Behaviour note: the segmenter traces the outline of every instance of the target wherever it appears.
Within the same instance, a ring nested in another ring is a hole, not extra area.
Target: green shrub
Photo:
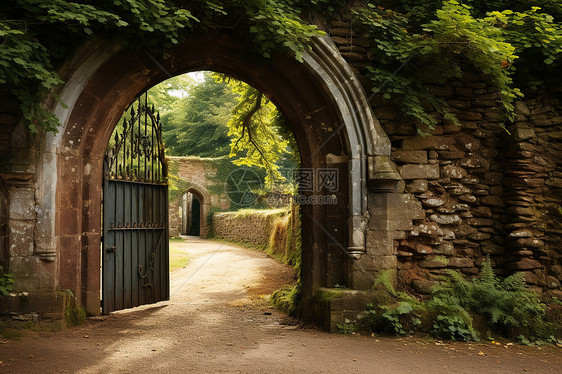
[[[369,330],[403,335],[419,331],[427,331],[437,338],[464,341],[477,340],[482,333],[500,335],[510,338],[516,338],[523,344],[540,344],[546,342],[557,342],[557,337],[562,329],[557,314],[559,307],[555,301],[547,307],[541,300],[538,294],[526,286],[522,274],[518,273],[502,279],[495,275],[489,259],[483,265],[479,276],[472,280],[465,279],[461,274],[455,271],[450,271],[450,275],[443,284],[436,287],[428,300],[420,301],[404,293],[395,291],[386,273],[381,275],[374,285],[383,285],[388,293],[389,299],[376,306],[369,304],[361,319],[366,322]],[[475,320],[479,321],[477,329],[474,324]]]
[[[4,295],[5,296],[9,294],[13,287],[14,278],[13,274],[9,273],[4,273],[3,267],[1,265],[0,267],[0,295]]]
[[[338,323],[336,326],[338,333],[343,334],[351,334],[357,331],[357,325],[353,322],[346,318],[343,323]]]
[[[546,310],[537,293],[526,287],[522,274],[517,273],[502,279],[494,275],[489,258],[483,265],[479,276],[473,280],[467,280],[459,273],[455,271],[450,271],[450,276],[444,284],[436,288],[428,305],[449,320],[459,322],[464,320],[464,328],[467,328],[472,335],[472,319],[470,314],[478,315],[485,318],[488,328],[493,332],[509,336],[513,329],[522,329],[532,336],[539,338],[548,338],[543,331],[546,323],[543,319]],[[441,328],[435,333],[438,335],[443,333]]]

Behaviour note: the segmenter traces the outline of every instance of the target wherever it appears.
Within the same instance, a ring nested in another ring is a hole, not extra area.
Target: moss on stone
[[[76,300],[71,290],[65,290],[66,295],[65,316],[66,326],[73,326],[81,324],[85,322],[86,316],[85,309],[81,306],[76,303]]]

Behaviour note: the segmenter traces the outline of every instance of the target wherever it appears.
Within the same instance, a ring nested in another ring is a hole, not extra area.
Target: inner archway
[[[209,229],[207,221],[207,217],[209,213],[211,205],[210,201],[211,199],[209,193],[202,187],[196,187],[192,186],[182,195],[181,208],[181,214],[182,218],[181,223],[182,227],[181,232],[182,235],[205,236]]]
[[[201,206],[199,198],[195,195],[188,193],[187,196],[190,201],[187,210],[187,216],[190,218],[187,222],[185,235],[193,236],[200,236],[200,217],[201,219],[200,208]]]
[[[295,135],[303,161],[302,168],[317,170],[329,168],[339,170],[338,188],[334,190],[326,186],[309,194],[333,195],[337,200],[337,205],[303,205],[302,237],[303,241],[303,294],[306,316],[313,317],[312,296],[314,289],[349,283],[351,277],[349,261],[365,252],[366,201],[367,197],[368,157],[389,156],[390,143],[370,111],[364,94],[351,70],[328,40],[316,39],[311,51],[305,54],[303,64],[287,56],[277,55],[267,62],[248,54],[249,47],[228,35],[194,36],[169,52],[169,59],[157,59],[151,52],[125,50],[117,42],[101,43],[78,54],[68,67],[69,79],[60,96],[68,107],[59,106],[55,112],[65,129],[47,139],[42,166],[45,183],[49,181],[49,173],[56,165],[58,183],[48,184],[39,197],[39,205],[52,206],[56,201],[57,209],[46,209],[45,212],[55,212],[56,224],[51,227],[47,218],[40,229],[59,251],[58,288],[74,290],[90,314],[99,314],[99,290],[100,204],[103,157],[108,140],[123,111],[137,95],[170,76],[197,70],[215,70],[247,82],[261,91],[285,113]],[[374,169],[370,171],[372,178],[378,171]]]

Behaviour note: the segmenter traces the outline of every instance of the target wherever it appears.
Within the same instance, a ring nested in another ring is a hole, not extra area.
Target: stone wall
[[[272,233],[275,228],[276,220],[289,215],[290,211],[285,208],[270,210],[241,210],[237,212],[227,212],[215,213],[212,218],[212,228],[215,238],[248,244],[264,248],[269,246]]]
[[[523,271],[528,284],[561,296],[562,250],[559,245],[562,232],[562,163],[562,129],[561,102],[547,95],[518,102],[516,106],[518,117],[516,123],[509,126],[510,135],[500,126],[501,108],[498,92],[482,74],[466,74],[461,78],[442,84],[427,79],[426,85],[436,96],[445,100],[461,122],[461,127],[442,120],[428,137],[418,136],[415,121],[401,118],[398,97],[389,99],[375,98],[371,102],[374,113],[392,142],[392,157],[404,182],[405,193],[414,197],[423,207],[422,215],[418,214],[412,229],[405,228],[394,239],[398,279],[399,286],[424,294],[452,268],[468,276],[477,275],[482,263],[488,256],[499,274]],[[329,31],[343,56],[359,75],[367,92],[371,90],[365,69],[370,57],[367,50],[368,40],[354,32],[348,23],[336,21]],[[371,215],[377,217],[377,212],[371,210]],[[426,105],[427,110],[432,111],[432,106]]]
[[[169,212],[169,233],[170,237],[179,236],[182,232],[182,211],[180,206],[182,201],[182,195],[188,192],[195,194],[199,198],[202,211],[200,225],[201,231],[200,236],[205,237],[208,231],[206,216],[213,207],[220,210],[228,209],[230,202],[224,193],[220,194],[215,192],[212,187],[217,183],[213,179],[217,172],[216,159],[212,158],[202,158],[194,156],[187,157],[168,157],[168,161],[170,165],[170,172],[179,179],[178,185],[181,191],[170,191]]]
[[[362,114],[364,96],[340,87],[353,80],[346,67],[319,43],[311,57],[318,68],[274,55],[270,67],[245,58],[248,47],[223,36],[212,41],[195,38],[190,48],[172,51],[175,57],[163,62],[174,74],[194,67],[223,66],[250,78],[283,105],[305,152],[302,159],[311,167],[339,167],[343,181],[336,208],[315,206],[303,212],[303,243],[305,256],[304,283],[313,288],[345,283],[352,288],[369,289],[375,276],[382,270],[394,269],[401,287],[424,293],[450,269],[456,269],[469,276],[475,275],[488,255],[499,273],[524,272],[528,283],[562,297],[561,218],[561,103],[548,93],[517,103],[518,118],[508,134],[499,127],[500,108],[497,92],[481,74],[470,74],[442,85],[428,80],[427,87],[448,102],[462,122],[461,128],[441,121],[430,138],[417,136],[414,122],[400,118],[398,98],[370,102],[392,144],[392,162],[386,152],[386,138],[366,115],[356,124],[342,113]],[[56,135],[30,137],[14,100],[0,93],[0,259],[15,276],[15,291],[30,294],[27,310],[64,315],[62,297],[55,290],[71,289],[91,314],[99,313],[99,275],[101,168],[109,130],[130,98],[165,76],[143,55],[115,50],[101,42],[99,51],[87,45],[66,68],[72,73],[63,93],[69,109],[55,109],[67,127]],[[368,92],[372,89],[363,73],[371,58],[367,39],[355,33],[347,22],[334,22],[327,31]],[[347,135],[366,135],[369,128],[376,137],[379,153],[354,153],[358,147],[346,149]],[[193,166],[183,168],[195,187],[205,185],[207,173]],[[350,218],[346,205],[362,208],[368,204],[370,217],[363,217],[362,209]],[[355,283],[356,271],[366,275]],[[9,312],[18,308],[0,303]],[[106,62],[95,56],[112,56]],[[183,53],[194,50],[208,53]],[[359,105],[343,106],[350,101]]]

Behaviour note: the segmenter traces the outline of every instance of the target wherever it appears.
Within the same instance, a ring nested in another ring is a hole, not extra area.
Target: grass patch
[[[190,260],[188,254],[179,247],[176,243],[183,242],[183,238],[179,240],[173,240],[175,241],[170,240],[169,252],[170,258],[170,272],[178,270],[187,266]]]
[[[237,217],[260,216],[284,215],[290,213],[290,210],[285,207],[284,208],[270,209],[252,209],[250,208],[240,209],[236,211],[222,212],[223,213],[227,213],[233,216],[233,217]]]
[[[85,322],[86,318],[85,309],[81,306],[76,303],[76,299],[74,295],[71,290],[66,290],[66,297],[65,320],[68,327],[72,326],[79,325]]]
[[[271,304],[281,311],[286,313],[291,316],[296,317],[296,314],[299,309],[301,301],[302,287],[300,282],[293,287],[287,286],[273,293],[270,299]]]
[[[66,325],[66,320],[57,320],[49,322],[18,321],[12,320],[4,320],[0,322],[0,338],[7,339],[16,340],[25,336],[27,331],[51,332],[56,331],[62,331]]]

